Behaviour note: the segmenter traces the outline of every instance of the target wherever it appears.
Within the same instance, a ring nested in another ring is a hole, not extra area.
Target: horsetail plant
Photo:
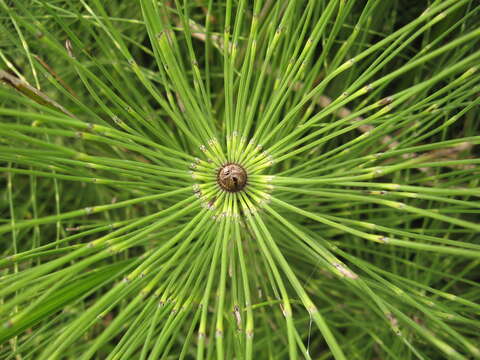
[[[98,1],[0,0],[0,359],[142,359],[480,359],[480,202],[478,145],[480,141],[480,4],[474,0],[382,1],[372,0],[180,0]]]

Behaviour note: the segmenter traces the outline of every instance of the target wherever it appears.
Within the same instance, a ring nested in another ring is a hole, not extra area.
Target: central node
[[[238,164],[230,163],[225,165],[218,171],[217,176],[217,181],[221,188],[229,192],[237,192],[242,190],[245,186],[247,182],[247,174],[244,168]]]

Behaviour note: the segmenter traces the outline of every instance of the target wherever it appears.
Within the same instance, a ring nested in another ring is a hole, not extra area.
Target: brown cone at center
[[[247,174],[243,167],[239,165],[234,163],[230,163],[223,166],[219,171],[217,175],[217,181],[221,188],[229,192],[237,192],[242,190],[245,186],[247,182]]]

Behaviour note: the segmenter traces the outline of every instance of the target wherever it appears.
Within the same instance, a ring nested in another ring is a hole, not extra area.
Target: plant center
[[[247,182],[247,174],[244,168],[238,164],[231,163],[223,166],[218,172],[217,177],[217,181],[221,188],[229,192],[237,192],[242,190],[245,186]]]

